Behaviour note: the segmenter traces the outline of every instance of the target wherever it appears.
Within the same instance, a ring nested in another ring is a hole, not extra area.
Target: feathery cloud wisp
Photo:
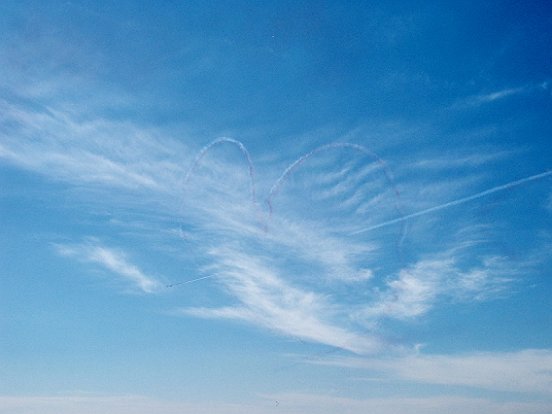
[[[432,259],[422,260],[409,267],[401,269],[397,276],[386,283],[386,289],[380,291],[379,298],[373,303],[366,305],[359,313],[360,317],[369,319],[384,317],[399,319],[407,319],[417,317],[426,313],[440,301],[447,299],[452,302],[467,301],[480,301],[490,298],[499,297],[501,293],[505,292],[513,281],[513,276],[518,273],[518,269],[512,267],[510,262],[500,257],[493,257],[485,258],[480,266],[463,271],[458,268],[454,254],[448,253]]]
[[[259,258],[253,258],[237,251],[226,249],[218,249],[211,254],[218,258],[216,268],[221,283],[240,301],[240,305],[212,309],[204,308],[186,308],[181,310],[182,313],[207,318],[241,319],[278,333],[333,346],[359,353],[368,353],[376,351],[383,345],[378,339],[372,336],[363,335],[339,326],[331,320],[336,317],[334,306],[325,296],[293,286],[269,269],[269,265],[261,262]]]
[[[156,279],[146,274],[135,265],[129,262],[125,254],[120,251],[103,246],[96,242],[91,242],[87,243],[70,245],[66,244],[59,244],[55,245],[57,252],[61,255],[69,257],[73,257],[81,261],[97,264],[124,279],[130,282],[138,289],[146,293],[152,293],[159,289],[161,285]]]
[[[485,352],[447,355],[431,354],[415,354],[385,358],[361,358],[337,357],[315,360],[308,360],[308,362],[354,368],[368,372],[376,379],[384,380],[388,378],[416,383],[463,386],[490,390],[531,393],[536,393],[552,396],[552,350],[546,349],[527,349],[513,352]]]
[[[272,186],[263,176],[254,176],[252,157],[241,142],[233,139],[219,139],[201,149],[194,162],[186,147],[157,131],[144,130],[136,125],[49,108],[30,107],[3,101],[0,156],[17,165],[55,179],[105,190],[107,202],[116,202],[112,187],[122,188],[156,206],[155,214],[169,212],[174,219],[186,224],[194,245],[212,265],[208,272],[218,274],[213,280],[237,302],[209,309],[199,307],[183,310],[188,315],[215,318],[240,319],[275,332],[362,353],[372,352],[382,346],[375,332],[366,333],[366,327],[384,318],[404,320],[423,316],[438,304],[470,297],[481,300],[502,294],[511,279],[498,254],[485,262],[480,256],[467,265],[454,256],[435,249],[409,263],[400,263],[388,257],[400,248],[398,225],[391,232],[375,231],[549,176],[549,171],[402,216],[399,192],[381,160],[359,145],[330,144],[306,153],[288,166]],[[124,253],[93,243],[57,247],[60,253],[99,265],[124,278],[144,292],[154,292],[160,284],[130,262]],[[264,211],[256,201],[256,185],[269,190],[270,211]],[[198,281],[206,278],[200,266],[192,280]],[[391,270],[381,270],[386,260],[393,261]],[[377,288],[378,279],[388,280]],[[189,163],[180,162],[179,157],[187,158]]]

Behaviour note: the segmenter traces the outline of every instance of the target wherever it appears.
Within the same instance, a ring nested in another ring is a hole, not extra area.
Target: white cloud
[[[498,161],[503,160],[514,155],[514,151],[499,150],[491,151],[482,149],[476,153],[467,154],[461,153],[452,155],[450,154],[445,156],[441,155],[432,158],[428,158],[414,162],[412,165],[415,168],[426,170],[445,170],[453,168],[470,167],[476,167],[489,164]]]
[[[129,262],[126,256],[122,251],[113,249],[103,246],[96,242],[87,242],[89,243],[68,245],[66,244],[59,244],[55,245],[57,252],[64,256],[73,257],[79,260],[97,264],[131,283],[137,288],[146,293],[153,293],[161,286],[159,281],[152,277],[147,275],[135,265]]]
[[[417,354],[384,358],[332,358],[316,361],[316,363],[355,368],[368,371],[381,379],[386,379],[450,386],[462,386],[480,389],[518,393],[537,393],[552,396],[552,350],[545,349],[541,350],[529,349],[513,352],[495,352],[448,355],[429,355]]]
[[[418,263],[411,268],[400,270],[398,278],[387,282],[388,289],[383,293],[381,298],[378,303],[368,308],[367,312],[369,316],[387,316],[401,319],[420,315],[426,312],[433,304],[442,287],[442,280],[450,270],[451,265],[450,260],[443,260],[439,261],[427,261]]]
[[[464,99],[455,105],[455,107],[470,107],[477,106],[501,100],[514,96],[523,95],[531,93],[547,91],[549,88],[549,84],[547,80],[536,84],[528,84],[517,87],[505,88],[492,92],[478,94]]]
[[[482,103],[491,102],[511,96],[521,94],[531,89],[527,87],[518,87],[516,88],[509,88],[501,90],[486,94],[479,95],[475,97],[475,101]]]
[[[311,413],[324,414],[344,413],[349,414],[466,414],[549,414],[549,401],[504,401],[482,398],[459,397],[455,396],[406,397],[368,398],[359,399],[335,396],[289,392],[267,394],[259,397],[250,402],[225,403],[221,402],[203,403],[170,400],[134,395],[114,395],[110,396],[94,395],[20,396],[0,396],[0,414],[33,414],[39,412],[43,414],[95,414],[99,413],[122,414],[150,414],[154,413],[173,414],[271,414],[281,412],[288,414],[307,414]]]
[[[363,308],[357,317],[370,319],[384,317],[400,319],[412,318],[425,314],[440,301],[447,300],[452,302],[465,301],[479,301],[500,296],[512,283],[512,277],[519,272],[511,263],[500,257],[489,257],[484,259],[480,266],[464,270],[459,269],[453,254],[447,253],[435,258],[422,260],[408,267],[401,269],[396,277],[389,280],[386,284],[386,289],[380,291],[379,299]]]
[[[549,414],[549,405],[545,402],[496,401],[491,399],[450,396],[412,397],[365,398],[360,399],[311,394],[288,393],[270,396],[280,402],[279,408],[289,413],[306,413],[329,414],[337,413],[358,414],[364,413],[377,414],[463,414],[467,413],[474,414],[516,414],[520,413],[529,414]]]
[[[201,317],[241,319],[266,328],[278,333],[316,342],[322,343],[359,353],[373,352],[381,348],[382,344],[375,338],[350,331],[331,322],[335,315],[336,308],[325,296],[293,286],[285,281],[271,270],[269,264],[261,262],[259,258],[253,258],[234,250],[226,249],[218,249],[210,253],[217,258],[215,268],[220,280],[241,304],[236,306],[211,309],[201,308],[182,309],[182,313]]]
[[[244,413],[261,414],[272,412],[273,405],[262,401],[256,404],[222,403],[199,403],[165,400],[137,395],[109,395],[81,394],[69,395],[41,396],[0,396],[0,414],[29,414],[33,413],[48,414],[96,414],[100,413],[121,414],[150,414],[154,413],[173,414],[240,414]]]
[[[177,152],[185,152],[183,148],[167,137],[161,142],[155,138],[155,132],[128,123],[95,118],[87,119],[88,114],[83,114],[46,107],[31,107],[0,100],[0,157],[20,167],[43,174],[55,179],[81,185],[86,184],[161,192],[172,191],[182,174],[182,168],[177,163],[169,162],[167,157]]]

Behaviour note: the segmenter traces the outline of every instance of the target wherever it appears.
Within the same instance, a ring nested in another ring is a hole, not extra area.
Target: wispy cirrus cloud
[[[460,168],[484,166],[495,162],[504,160],[515,155],[515,151],[481,149],[477,154],[472,148],[472,153],[468,154],[462,153],[444,156],[441,154],[437,154],[436,156],[417,161],[413,163],[413,167],[424,170],[434,170],[445,171],[454,168]]]
[[[167,161],[167,156],[176,152],[186,152],[175,141],[165,137],[162,142],[155,138],[154,132],[127,122],[107,120],[85,112],[79,116],[74,111],[66,111],[38,105],[26,105],[0,99],[0,156],[6,161],[23,168],[43,174],[56,179],[76,184],[86,184],[161,192],[173,189],[182,171],[180,166]]]
[[[158,290],[161,286],[160,282],[155,278],[146,274],[138,267],[130,262],[126,254],[120,250],[107,247],[92,239],[91,241],[80,244],[55,244],[56,251],[63,256],[74,258],[80,261],[96,264],[130,283],[133,287],[138,289],[145,293],[152,293]]]
[[[123,201],[133,209],[159,215],[168,214],[185,228],[190,250],[197,251],[210,266],[196,266],[193,280],[199,281],[212,273],[219,288],[229,294],[230,301],[213,308],[181,308],[180,313],[190,316],[241,320],[277,333],[325,344],[364,354],[381,349],[382,341],[375,330],[366,333],[366,327],[383,318],[406,320],[421,317],[437,306],[452,302],[490,299],[505,294],[517,268],[499,255],[472,253],[470,260],[454,254],[451,248],[457,242],[450,236],[438,245],[427,246],[407,263],[400,261],[401,223],[407,220],[411,209],[430,206],[423,216],[446,206],[430,207],[461,190],[468,191],[479,178],[472,175],[454,180],[432,179],[417,193],[419,182],[405,179],[399,191],[384,162],[360,145],[331,144],[317,148],[288,164],[280,175],[258,171],[242,143],[234,139],[221,139],[199,151],[201,157],[195,161],[189,143],[177,141],[164,132],[131,122],[110,119],[97,113],[4,100],[0,102],[0,157],[11,164],[72,185],[93,187],[106,196],[94,199],[95,203],[119,203],[117,188],[132,196]],[[153,292],[159,288],[159,282],[134,265],[123,252],[92,242],[57,246],[60,254],[99,265],[131,283],[143,292]],[[464,166],[484,163],[501,157],[499,151],[483,159],[468,155],[459,163]],[[442,158],[434,162],[427,158],[417,169],[430,167],[437,173],[445,167]],[[134,221],[133,230],[154,233],[157,225],[154,220],[146,226]],[[448,202],[452,205],[476,198],[477,194]],[[471,228],[463,222],[456,222],[454,228]],[[468,234],[462,243],[469,245],[471,240]]]
[[[508,97],[513,95],[517,95],[526,92],[531,88],[525,87],[519,87],[517,88],[509,88],[490,93],[486,94],[479,95],[474,98],[475,103],[482,103],[491,102]]]
[[[297,287],[277,274],[269,263],[263,263],[259,257],[250,257],[236,250],[218,249],[210,254],[218,259],[213,267],[222,283],[240,303],[239,305],[219,308],[185,308],[180,311],[185,314],[208,318],[240,319],[264,327],[281,334],[325,344],[359,353],[373,352],[380,349],[383,345],[379,339],[357,333],[335,323],[339,308],[325,295]]]
[[[454,254],[444,254],[440,257],[418,261],[413,265],[400,270],[397,276],[387,281],[386,288],[381,290],[375,302],[366,306],[360,313],[361,317],[369,319],[383,317],[402,319],[414,318],[423,315],[440,302],[447,299],[451,302],[465,301],[470,302],[499,297],[508,290],[519,270],[512,267],[512,263],[502,257],[489,257],[484,259],[480,265],[463,271],[458,267],[457,260]]]
[[[455,105],[455,107],[474,107],[499,101],[510,97],[524,95],[532,93],[550,91],[550,81],[544,81],[536,84],[528,84],[516,87],[509,87],[491,92],[483,93],[465,98]]]
[[[316,360],[308,360],[312,363],[332,365],[353,368],[369,373],[369,377],[374,380],[381,380],[404,381],[449,386],[460,386],[488,390],[527,393],[537,393],[552,397],[552,349],[526,349],[521,351],[503,352],[481,352],[461,354],[414,354],[384,358],[366,358],[332,357]]]

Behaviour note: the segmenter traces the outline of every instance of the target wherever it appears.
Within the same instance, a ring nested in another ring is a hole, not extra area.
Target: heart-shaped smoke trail
[[[335,150],[351,149],[375,161],[381,169],[390,187],[396,196],[394,208],[399,218],[404,216],[401,206],[400,199],[400,193],[386,164],[378,155],[366,147],[358,144],[348,143],[333,143],[320,146],[302,155],[289,165],[283,172],[270,189],[269,193],[265,200],[268,210],[268,216],[264,221],[263,226],[266,232],[268,229],[268,223],[272,217],[274,208],[273,201],[282,187],[292,174],[302,167],[307,160],[320,153]],[[186,185],[203,158],[215,147],[221,144],[230,144],[236,146],[242,153],[247,163],[250,181],[250,186],[251,200],[254,206],[257,207],[256,183],[255,168],[249,152],[246,147],[241,141],[231,138],[225,137],[221,137],[209,143],[201,149],[184,177],[183,184]],[[407,227],[405,221],[401,221],[402,226],[401,237],[398,243],[399,248],[406,236]]]
[[[399,217],[403,216],[400,204],[400,194],[395,184],[392,176],[384,161],[376,154],[366,147],[358,144],[348,143],[333,143],[320,146],[302,155],[286,167],[283,172],[270,188],[268,195],[265,200],[265,203],[268,208],[268,213],[262,213],[257,202],[255,168],[250,154],[245,145],[240,141],[232,138],[222,137],[211,142],[202,148],[198,153],[185,175],[183,181],[184,187],[188,184],[201,162],[209,152],[219,145],[228,144],[232,145],[238,148],[247,164],[249,179],[249,189],[252,203],[257,214],[259,214],[257,221],[266,234],[268,231],[269,222],[271,221],[274,209],[273,202],[282,188],[294,173],[304,166],[308,160],[316,156],[325,152],[341,152],[348,150],[352,150],[364,158],[367,158],[376,164],[378,170],[382,172],[388,187],[394,195],[394,209]],[[400,251],[400,245],[406,234],[406,223],[402,221],[402,234],[400,240],[397,244],[397,250]],[[194,282],[205,279],[212,276],[208,276],[170,285],[171,287],[177,285]]]

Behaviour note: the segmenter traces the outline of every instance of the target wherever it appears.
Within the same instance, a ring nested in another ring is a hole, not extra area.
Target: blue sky
[[[551,234],[552,214],[552,107],[551,8],[544,2],[300,2],[141,2],[73,1],[63,2],[5,1],[0,4],[0,186],[0,413],[277,413],[547,413],[552,402]]]

